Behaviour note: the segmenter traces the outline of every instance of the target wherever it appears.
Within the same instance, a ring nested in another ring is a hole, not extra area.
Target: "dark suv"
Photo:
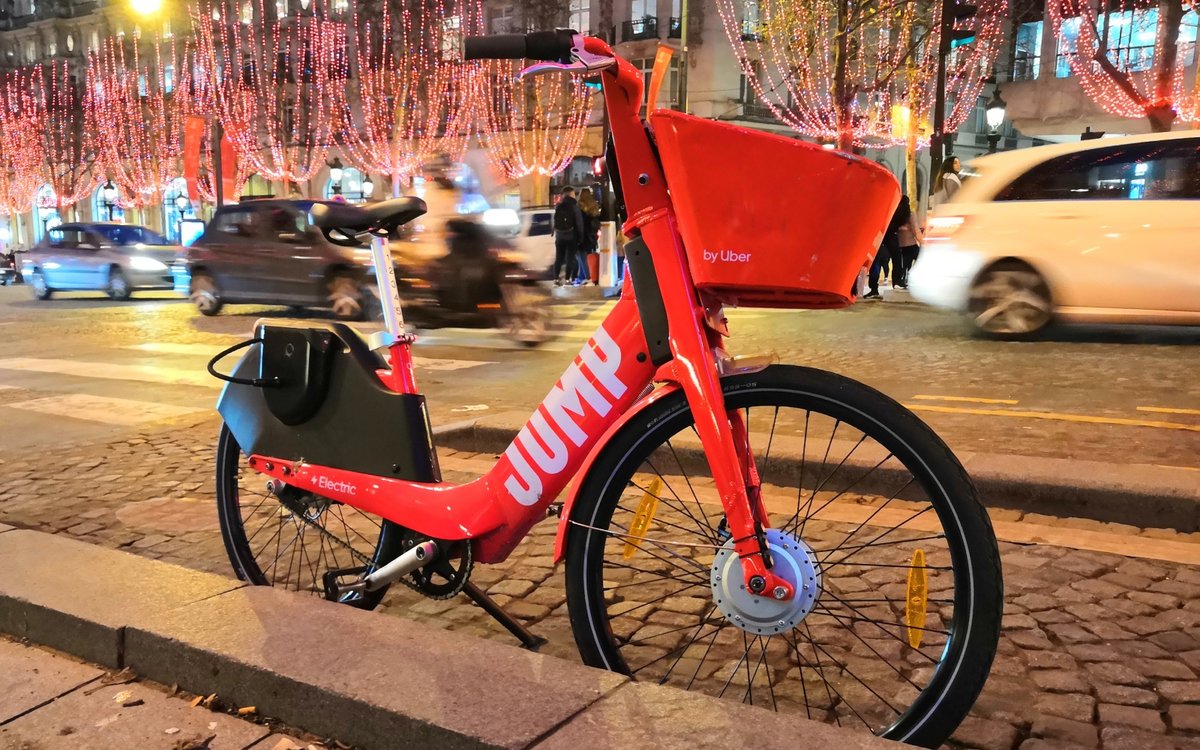
[[[309,224],[308,212],[314,200],[250,200],[220,208],[199,238],[184,252],[183,261],[190,276],[189,295],[203,315],[216,315],[225,303],[277,304],[298,307],[306,306],[330,308],[339,319],[352,320],[362,318],[367,256],[329,243],[318,230]]]

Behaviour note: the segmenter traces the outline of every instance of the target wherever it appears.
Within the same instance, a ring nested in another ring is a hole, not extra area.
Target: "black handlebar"
[[[468,37],[464,39],[463,55],[465,60],[486,59],[528,59],[552,62],[569,62],[574,37],[577,32],[567,29],[560,29],[555,31],[535,32],[527,34],[504,34],[479,37]]]

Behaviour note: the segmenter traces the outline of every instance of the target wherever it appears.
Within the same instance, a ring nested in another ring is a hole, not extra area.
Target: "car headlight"
[[[167,268],[166,264],[153,258],[142,256],[133,256],[130,260],[130,265],[134,270],[143,271],[165,271]]]

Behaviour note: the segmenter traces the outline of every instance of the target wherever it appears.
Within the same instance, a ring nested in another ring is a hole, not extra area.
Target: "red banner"
[[[199,205],[200,197],[198,187],[198,180],[201,146],[205,131],[205,119],[198,116],[189,116],[185,122],[183,137],[183,171],[187,186],[188,199],[195,205]]]
[[[222,182],[223,198],[227,201],[236,201],[238,189],[237,180],[237,154],[229,138],[226,134],[221,141]]]

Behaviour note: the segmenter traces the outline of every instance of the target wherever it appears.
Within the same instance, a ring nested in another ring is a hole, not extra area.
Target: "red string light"
[[[227,134],[248,169],[269,180],[299,183],[308,181],[320,167],[334,135],[338,92],[346,87],[348,67],[344,24],[326,19],[321,5],[315,5],[312,17],[272,20],[274,5],[248,0],[242,6],[205,0],[194,17],[198,47],[212,78],[213,102]],[[242,10],[248,6],[253,14],[250,23],[243,22]]]
[[[1176,34],[1176,30],[1163,30],[1163,18],[1157,18],[1154,26],[1152,46],[1139,37],[1149,32],[1145,27],[1139,29],[1138,18],[1146,18],[1149,12],[1164,8],[1157,0],[1113,0],[1104,4],[1108,12],[1085,0],[1049,0],[1047,6],[1053,30],[1059,40],[1061,51],[1087,95],[1105,111],[1121,117],[1138,118],[1168,118],[1167,129],[1176,116],[1187,121],[1200,122],[1200,81],[1195,92],[1189,92],[1184,82],[1186,41],[1180,39],[1172,56],[1164,51],[1165,33]],[[1148,61],[1142,57],[1141,49],[1153,46],[1153,57]],[[1198,12],[1197,2],[1189,2],[1191,13]]]
[[[42,183],[42,143],[39,133],[41,126],[33,93],[40,89],[40,68],[26,71],[9,71],[0,82],[0,214],[13,216],[30,210],[36,192]]]
[[[759,5],[760,24],[745,24],[738,16],[741,5],[733,0],[717,0],[723,26],[756,97],[781,121],[802,134],[851,146],[884,148],[905,144],[908,121],[893,116],[893,107],[906,107],[918,124],[931,120],[936,91],[937,51],[940,47],[940,4],[918,3],[908,0],[812,0],[801,4],[790,0],[762,0]],[[965,121],[975,106],[1001,45],[1008,0],[977,0],[977,14],[957,27],[974,31],[975,41],[953,50],[947,61],[945,130],[954,131]],[[928,145],[928,135],[919,138],[920,145]]]

